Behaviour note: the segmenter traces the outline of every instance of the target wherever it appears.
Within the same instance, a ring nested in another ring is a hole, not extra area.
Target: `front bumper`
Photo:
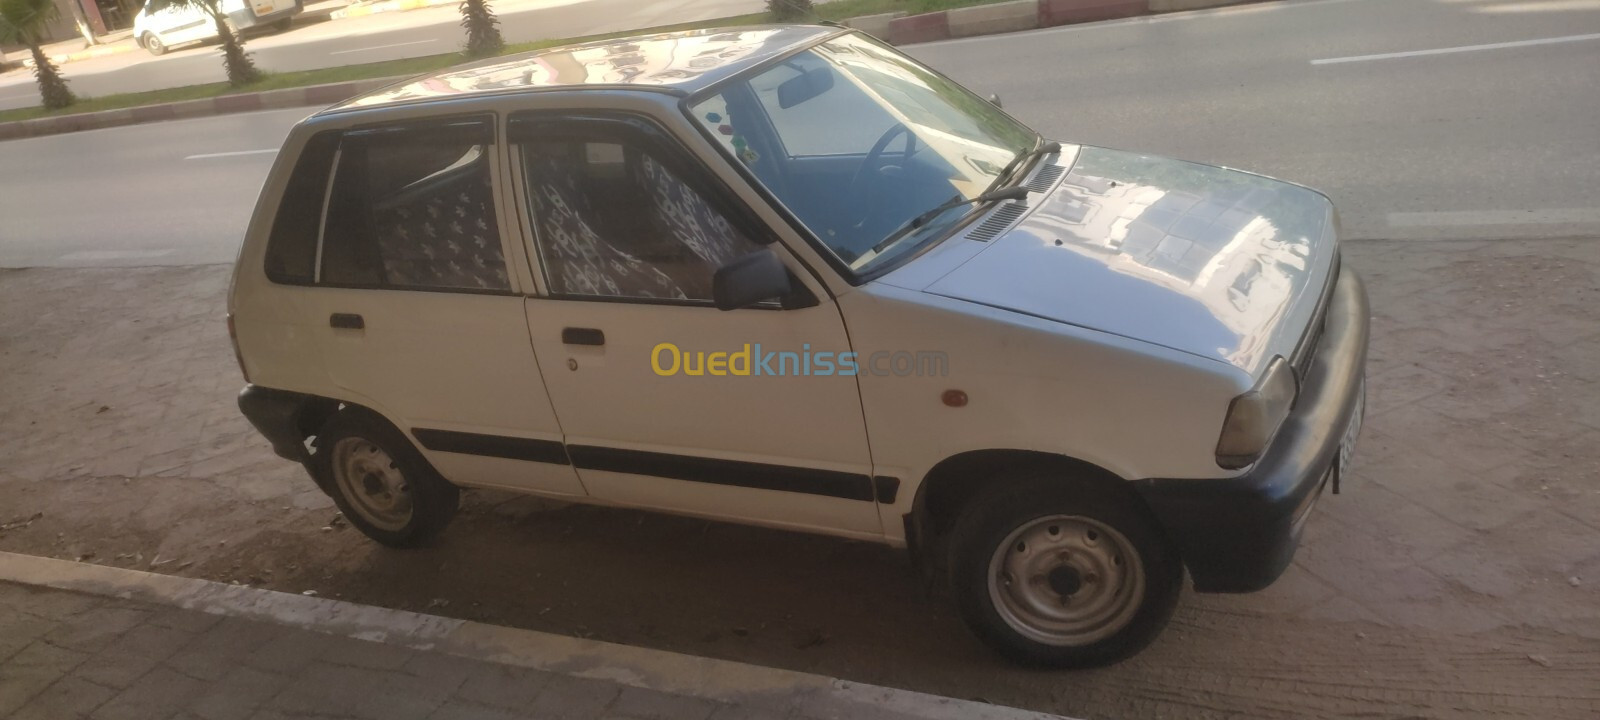
[[[1364,286],[1353,271],[1342,271],[1328,307],[1321,345],[1303,380],[1296,404],[1266,454],[1245,475],[1224,479],[1149,479],[1134,483],[1176,546],[1199,592],[1252,592],[1269,586],[1288,566],[1298,545],[1303,521],[1336,468],[1343,440],[1362,398],[1369,333],[1369,306]]]

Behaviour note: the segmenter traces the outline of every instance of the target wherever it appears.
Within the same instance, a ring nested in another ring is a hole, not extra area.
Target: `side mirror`
[[[787,109],[820,95],[834,87],[834,77],[832,69],[828,67],[818,67],[802,72],[798,75],[780,84],[776,90],[780,109]]]
[[[791,293],[793,288],[787,268],[770,248],[765,248],[736,259],[718,269],[713,276],[713,297],[716,307],[725,311],[748,307],[764,301],[785,298]]]
[[[987,100],[997,107],[1003,108],[1003,104],[1001,98],[996,94],[992,93],[988,96]]]

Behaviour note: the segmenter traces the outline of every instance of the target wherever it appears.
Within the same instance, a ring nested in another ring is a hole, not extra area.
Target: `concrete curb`
[[[1258,0],[1017,0],[909,16],[899,13],[853,17],[843,23],[897,45],[976,36],[1182,10],[1193,10],[1262,1]],[[255,110],[331,104],[405,78],[390,78],[221,96],[215,98],[135,108],[0,123],[0,141],[119,126],[160,120],[244,112]],[[459,0],[383,0],[365,6],[350,6],[330,14],[333,19],[451,4]]]
[[[90,47],[80,51],[50,56],[50,60],[57,64],[64,64],[77,61],[120,54],[134,51],[140,49],[137,44],[129,37],[109,43]],[[33,64],[31,59],[25,59],[24,66],[31,68]]]
[[[823,708],[871,707],[873,716],[938,720],[1043,720],[1057,716],[982,703],[851,682],[825,676],[622,645],[208,581],[54,559],[0,552],[0,581],[91,594],[251,620],[419,650],[597,680],[727,703],[770,706],[789,700]]]
[[[882,20],[886,16],[869,16],[845,22],[896,45],[985,35],[1183,10],[1192,10],[1253,2],[1258,0],[1016,0]],[[855,20],[869,21],[858,25]]]
[[[343,9],[335,11],[330,16],[334,19],[343,19],[359,17],[389,12],[400,12],[432,7],[458,4],[459,0],[382,0],[372,3],[357,5],[350,5]]]
[[[168,120],[297,107],[326,106],[389,85],[407,77],[401,76],[221,96],[194,100],[88,113],[73,114],[4,123],[0,123],[0,140],[18,139]]]

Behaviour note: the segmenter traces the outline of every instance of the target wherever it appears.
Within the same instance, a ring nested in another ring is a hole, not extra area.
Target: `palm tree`
[[[39,88],[43,106],[48,109],[59,109],[69,106],[77,99],[68,88],[58,69],[43,52],[41,47],[46,27],[57,15],[57,8],[53,0],[0,0],[0,42],[12,42],[24,44],[28,47],[34,61],[34,72]]]
[[[463,0],[459,7],[462,16],[461,25],[467,32],[467,41],[464,53],[470,57],[487,57],[497,54],[504,49],[504,41],[498,28],[498,21],[489,5],[487,0]]]
[[[243,48],[243,43],[238,34],[231,27],[226,14],[221,7],[221,0],[175,0],[173,5],[195,7],[205,12],[212,17],[221,45],[228,82],[235,87],[245,86],[261,79],[262,75]]]

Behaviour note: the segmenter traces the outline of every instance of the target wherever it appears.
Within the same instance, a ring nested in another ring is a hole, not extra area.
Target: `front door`
[[[312,284],[302,296],[330,378],[345,399],[380,411],[411,435],[436,469],[453,482],[580,496],[584,491],[561,446],[561,433],[530,347],[521,294],[507,260],[493,119],[483,115],[361,129],[344,133],[337,140]]]
[[[572,458],[592,496],[629,505],[857,536],[881,535],[859,391],[853,374],[841,374],[839,354],[850,350],[839,308],[808,276],[808,301],[723,312],[711,305],[712,275],[718,267],[771,241],[663,132],[642,119],[601,114],[580,121],[546,116],[513,117],[511,131],[522,209],[544,285],[542,295],[526,300],[529,332]]]

